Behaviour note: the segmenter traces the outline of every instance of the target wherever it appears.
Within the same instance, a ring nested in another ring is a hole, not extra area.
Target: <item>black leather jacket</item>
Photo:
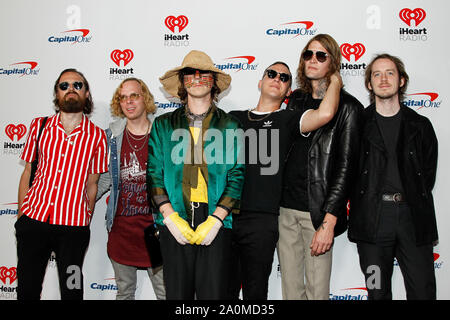
[[[438,236],[432,192],[436,175],[438,148],[437,139],[431,123],[428,119],[406,106],[401,105],[402,119],[397,145],[397,155],[399,172],[407,203],[411,210],[417,244],[429,244],[437,240]],[[361,140],[361,149],[358,170],[358,179],[351,196],[348,237],[352,241],[361,241],[372,242],[376,241],[376,235],[380,213],[381,195],[384,182],[383,178],[387,162],[386,156],[387,152],[375,118],[376,107],[372,104],[363,111],[363,130]]]
[[[347,229],[347,204],[349,197],[349,192],[354,174],[352,170],[355,166],[359,152],[359,138],[360,118],[364,107],[357,99],[341,89],[338,111],[331,121],[317,130],[314,134],[308,156],[308,188],[309,206],[313,225],[316,230],[323,221],[325,214],[330,213],[338,217],[334,232],[336,237],[341,234]],[[296,89],[290,96],[287,109],[304,111],[309,108],[306,104],[308,94]]]

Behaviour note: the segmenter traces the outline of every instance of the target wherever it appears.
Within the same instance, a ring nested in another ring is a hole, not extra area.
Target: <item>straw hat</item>
[[[191,68],[200,70],[209,71],[216,73],[216,84],[220,90],[221,93],[228,88],[231,82],[231,76],[223,72],[219,69],[215,67],[213,62],[211,58],[205,53],[201,51],[193,50],[187,54],[184,59],[181,66],[175,68],[166,72],[163,76],[159,78],[160,81],[166,91],[173,96],[179,98],[178,93],[179,87],[183,84],[179,81],[179,77],[178,75],[179,71],[185,68]]]

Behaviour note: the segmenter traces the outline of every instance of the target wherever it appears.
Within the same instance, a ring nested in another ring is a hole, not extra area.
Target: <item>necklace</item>
[[[262,117],[257,119],[253,118],[252,119],[250,115],[252,110],[248,110],[247,116],[248,114],[248,120],[256,122],[259,121],[261,121],[269,117],[274,111],[268,113]]]
[[[125,132],[125,136],[130,147],[134,152],[138,152],[142,150],[147,143],[148,139],[149,132],[150,126],[150,122],[149,120],[149,124],[145,134],[141,137],[137,138],[135,138],[131,132],[130,133],[128,129],[126,126]],[[141,141],[144,140],[141,146],[137,147],[136,143]],[[132,139],[133,141],[133,143],[129,140]]]
[[[201,114],[195,114],[191,112],[187,106],[186,105],[185,110],[186,116],[190,119],[195,121],[196,120],[203,120],[209,112],[211,108],[210,106],[207,111]]]

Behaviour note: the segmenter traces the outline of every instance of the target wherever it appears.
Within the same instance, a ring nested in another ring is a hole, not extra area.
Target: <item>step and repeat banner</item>
[[[2,45],[0,58],[0,300],[16,299],[17,293],[15,224],[17,212],[18,183],[25,164],[19,160],[32,118],[53,114],[53,85],[60,72],[66,68],[75,68],[83,72],[90,84],[94,103],[92,122],[105,129],[112,120],[109,105],[114,91],[121,81],[128,77],[138,77],[145,81],[153,94],[158,108],[157,115],[175,110],[181,104],[166,94],[158,80],[167,70],[180,65],[184,56],[192,49],[205,51],[219,68],[232,76],[231,88],[221,95],[219,106],[227,111],[254,108],[259,97],[258,82],[267,66],[280,59],[289,65],[292,73],[296,72],[300,52],[310,38],[319,33],[329,33],[340,44],[342,53],[341,73],[346,89],[365,105],[369,105],[368,94],[364,87],[364,71],[375,54],[386,52],[401,57],[411,78],[405,104],[431,120],[439,141],[439,164],[434,192],[440,241],[434,249],[438,299],[450,299],[450,240],[449,236],[450,218],[447,211],[450,205],[446,190],[450,185],[449,163],[450,153],[448,146],[450,110],[449,105],[450,71],[447,21],[450,3],[444,0],[422,1],[347,0],[339,1],[326,0],[318,1],[295,0],[261,1],[172,1],[117,0],[79,1],[54,0],[32,1],[17,0],[0,2],[0,30]],[[113,270],[106,252],[107,233],[105,226],[106,195],[97,204],[91,226],[91,238],[84,265],[85,299],[114,299],[117,291]],[[367,295],[355,244],[349,242],[346,233],[336,238],[334,248],[330,300],[365,300]],[[60,299],[55,257],[49,258],[42,299]],[[269,299],[281,299],[281,276],[276,253],[269,288]],[[155,299],[146,271],[138,271],[137,299]],[[395,262],[393,278],[393,299],[406,299],[401,271]]]

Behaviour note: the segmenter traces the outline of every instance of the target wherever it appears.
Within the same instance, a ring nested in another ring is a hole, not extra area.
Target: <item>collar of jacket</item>
[[[406,142],[406,143],[412,140],[419,131],[418,121],[420,117],[417,112],[413,110],[404,104],[404,103],[400,103],[400,109],[402,118],[399,137],[399,141]],[[373,143],[383,150],[385,150],[384,144],[378,125],[376,121],[376,108],[374,103],[366,107],[365,118],[366,123],[364,135],[372,137],[376,140],[370,139]],[[373,136],[375,135],[367,135],[367,133],[367,131],[377,129],[380,134]]]
[[[124,118],[119,118],[119,119],[111,123],[110,123],[109,127],[112,133],[112,138],[116,137],[122,134],[125,129],[127,122],[127,118],[123,117]],[[152,125],[154,118],[154,114],[149,113],[147,116],[147,118],[150,122],[150,126]]]

